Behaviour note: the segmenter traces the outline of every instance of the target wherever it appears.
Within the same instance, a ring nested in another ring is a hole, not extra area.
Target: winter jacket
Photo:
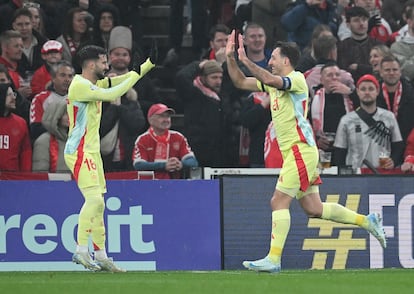
[[[66,165],[64,159],[64,150],[67,138],[68,128],[60,125],[60,121],[63,115],[66,114],[66,101],[63,100],[59,101],[53,101],[45,110],[42,119],[42,124],[46,130],[46,132],[39,136],[34,143],[33,150],[33,162],[32,167],[33,171],[53,172],[69,172],[70,170]]]

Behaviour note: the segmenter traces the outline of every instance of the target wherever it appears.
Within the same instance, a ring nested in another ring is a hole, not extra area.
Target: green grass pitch
[[[302,293],[317,294],[345,294],[362,293],[374,294],[385,293],[389,294],[414,293],[414,269],[380,269],[376,270],[287,270],[277,274],[257,273],[249,271],[208,271],[204,272],[184,271],[132,272],[112,274],[108,273],[78,272],[0,272],[0,293],[4,294],[13,293],[28,293],[33,294],[44,293],[96,293],[103,294],[108,293],[112,294],[123,293],[148,293],[152,294],[161,293],[173,294],[178,293],[268,293],[282,294],[289,293],[298,294]]]

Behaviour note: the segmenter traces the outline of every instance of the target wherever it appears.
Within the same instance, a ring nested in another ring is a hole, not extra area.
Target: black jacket
[[[404,144],[405,143],[409,134],[411,130],[414,126],[414,117],[413,113],[414,107],[414,98],[413,94],[414,92],[414,88],[410,82],[406,78],[401,78],[402,88],[402,93],[400,102],[398,110],[397,120],[403,140]],[[388,107],[385,100],[380,86],[380,92],[377,98],[377,106],[388,110],[392,111],[392,109],[388,109]]]
[[[136,138],[145,130],[145,121],[146,121],[137,98],[135,90],[131,89],[126,94],[121,97],[121,105],[115,105],[108,102],[103,103],[102,110],[102,115],[100,127],[100,136],[103,137],[114,127],[115,123],[119,120],[118,136],[124,148],[124,160],[118,164],[112,163],[113,153],[103,157],[105,171],[129,170],[133,170],[132,159],[132,154]]]
[[[207,96],[198,88],[193,85],[193,81],[199,73],[199,62],[197,61],[187,65],[178,72],[176,76],[176,86],[178,97],[182,100],[184,111],[184,135],[187,137],[189,144],[194,152],[200,166],[217,167],[232,167],[238,165],[238,150],[239,130],[235,124],[237,119],[234,118],[234,110],[233,106],[227,97],[219,94],[220,100],[215,99]]]

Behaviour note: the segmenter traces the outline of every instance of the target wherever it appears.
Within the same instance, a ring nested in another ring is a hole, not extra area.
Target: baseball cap
[[[159,103],[157,104],[152,105],[148,111],[147,117],[148,119],[154,115],[159,114],[161,114],[168,111],[169,112],[172,114],[176,114],[175,113],[174,109],[170,108],[164,104]]]
[[[374,76],[370,74],[367,74],[362,76],[358,79],[356,87],[357,86],[358,87],[359,86],[361,82],[368,81],[374,83],[374,84],[378,90],[380,86],[379,87],[379,83],[378,81]]]
[[[55,40],[50,40],[46,42],[45,42],[43,46],[42,45],[41,53],[44,54],[54,51],[61,52],[63,51],[63,47],[61,43]]]

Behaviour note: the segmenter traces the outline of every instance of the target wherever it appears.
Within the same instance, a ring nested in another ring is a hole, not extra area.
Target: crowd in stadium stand
[[[65,103],[72,78],[81,72],[76,53],[86,45],[99,45],[107,50],[110,69],[107,76],[122,75],[146,59],[149,47],[160,46],[155,39],[149,45],[144,24],[150,5],[169,5],[169,30],[158,35],[168,34],[168,44],[164,56],[158,56],[157,66],[174,86],[177,103],[170,106],[153,79],[156,73],[144,77],[130,90],[116,101],[102,104],[101,147],[105,172],[130,171],[145,167],[159,174],[160,169],[168,174],[171,167],[168,156],[177,151],[170,137],[174,116],[182,116],[183,126],[179,134],[188,154],[194,156],[189,166],[241,168],[281,167],[283,163],[277,141],[277,135],[271,123],[271,101],[267,93],[241,91],[233,85],[227,71],[225,47],[232,28],[241,33],[248,58],[260,67],[267,68],[276,41],[293,41],[301,48],[301,57],[296,69],[304,74],[309,88],[308,118],[312,125],[322,159],[329,155],[331,165],[359,168],[368,166],[405,172],[414,171],[414,33],[414,0],[223,0],[152,1],[146,0],[0,0],[0,172],[69,172],[62,158],[68,127]],[[154,114],[167,122],[160,133],[154,132],[154,122],[149,122],[149,111],[153,105],[164,105],[165,111]],[[363,90],[358,87],[370,81],[377,92],[374,106],[366,106]],[[161,152],[146,158],[139,142],[144,137],[151,147]],[[185,50],[182,39],[191,34],[191,50]],[[184,177],[183,173],[165,176],[161,178]],[[157,161],[165,164],[145,164],[145,161]],[[245,75],[250,76],[248,69],[241,67]],[[378,159],[383,156],[387,158],[386,163]]]

